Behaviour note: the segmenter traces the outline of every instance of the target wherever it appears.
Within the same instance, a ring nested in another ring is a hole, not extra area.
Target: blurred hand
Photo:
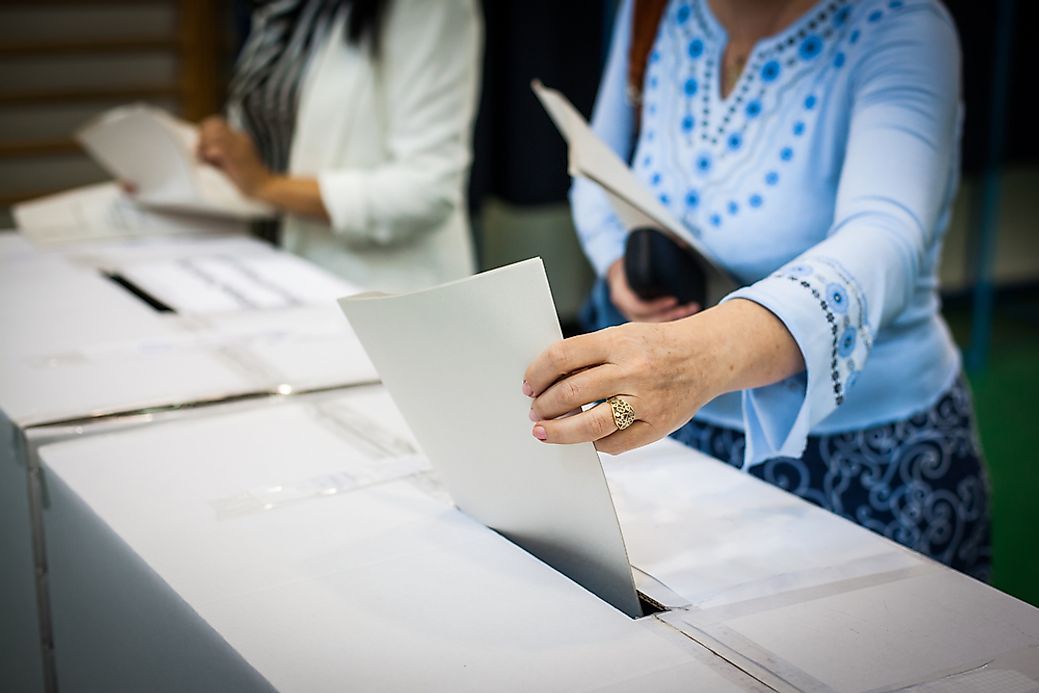
[[[698,318],[683,321],[666,323],[630,323],[558,342],[541,354],[528,368],[525,375],[524,392],[533,398],[531,416],[537,422],[532,434],[541,440],[552,443],[573,443],[593,441],[600,451],[615,454],[647,444],[665,436],[689,420],[702,405],[720,393],[711,377],[713,357],[710,343],[697,337],[697,331],[688,329],[686,324]],[[617,395],[633,407],[637,420],[623,431],[617,431],[609,404],[604,402],[586,411],[574,414],[573,409]]]
[[[663,297],[649,301],[645,301],[638,297],[630,287],[625,274],[622,258],[613,263],[608,269],[606,277],[609,288],[611,300],[621,313],[631,322],[665,322],[687,317],[699,311],[701,307],[698,303],[679,305],[675,297]]]
[[[217,116],[212,116],[202,121],[199,128],[198,156],[200,160],[221,169],[239,189],[244,195],[253,197],[275,176],[263,163],[251,138],[244,132],[231,128],[224,118]]]

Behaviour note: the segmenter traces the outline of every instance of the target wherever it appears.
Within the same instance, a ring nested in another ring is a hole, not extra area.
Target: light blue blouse
[[[942,241],[958,181],[960,51],[954,25],[937,0],[824,0],[784,31],[757,43],[738,82],[727,99],[720,98],[719,69],[727,35],[704,0],[673,0],[666,9],[646,69],[638,140],[634,141],[634,110],[625,92],[632,6],[629,0],[621,8],[591,127],[617,152],[743,287],[727,298],[748,298],[768,308],[784,322],[804,354],[805,373],[773,385],[723,396],[706,405],[695,418],[746,432],[746,465],[777,456],[799,457],[809,435],[846,432],[905,418],[928,409],[952,383],[960,369],[959,354],[939,313],[937,275]],[[623,254],[625,231],[598,187],[579,178],[570,190],[574,219],[586,252],[600,275]]]

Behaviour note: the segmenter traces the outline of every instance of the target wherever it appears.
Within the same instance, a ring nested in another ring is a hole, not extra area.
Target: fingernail
[[[532,408],[529,411],[529,417],[532,422],[535,422],[539,420],[539,418],[535,413]]]
[[[533,436],[539,440],[544,441],[547,439],[547,434],[545,430],[542,426],[539,425],[534,427],[532,432]]]
[[[524,381],[522,385],[522,391],[524,395],[529,397],[533,397],[534,393],[530,385],[525,381]]]

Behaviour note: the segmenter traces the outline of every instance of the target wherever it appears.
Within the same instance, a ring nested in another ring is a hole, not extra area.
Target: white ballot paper
[[[613,502],[594,445],[547,445],[531,436],[530,401],[520,390],[527,365],[545,348],[562,337],[543,264],[538,257],[427,290],[396,296],[366,294],[340,299],[340,305],[398,407],[460,509],[500,533],[633,618],[642,614]]]
[[[178,119],[160,109],[141,104],[113,108],[95,118],[76,133],[76,138],[97,162],[116,178],[133,183],[137,187],[136,200],[143,205],[166,210],[244,219],[271,216],[271,208],[244,197],[220,170],[198,162],[195,153],[199,133],[194,125]]]
[[[606,194],[615,212],[628,231],[641,227],[652,227],[665,232],[682,245],[694,251],[707,275],[707,301],[709,305],[715,304],[738,287],[735,281],[712,260],[711,256],[685,225],[675,219],[656,197],[634,174],[618,155],[593,132],[583,117],[563,95],[535,80],[532,84],[532,88],[568,145],[570,175],[584,177],[600,186]]]
[[[245,234],[249,231],[246,222],[234,219],[182,214],[147,209],[138,204],[115,183],[103,183],[78,188],[28,201],[14,206],[12,211],[17,226],[24,235],[39,244],[53,244],[115,238],[135,238],[148,236],[212,234],[221,235]]]

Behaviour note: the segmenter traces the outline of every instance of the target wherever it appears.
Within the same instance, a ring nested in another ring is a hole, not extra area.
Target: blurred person
[[[990,565],[988,482],[958,351],[939,312],[937,271],[957,185],[960,129],[960,52],[954,24],[937,0],[676,0],[666,3],[626,0],[621,7],[591,125],[742,287],[706,311],[668,297],[643,302],[628,286],[622,263],[626,231],[595,184],[577,179],[571,190],[574,219],[587,255],[600,277],[591,300],[594,332],[556,343],[529,365],[522,388],[532,400],[533,436],[550,444],[594,441],[598,449],[615,454],[671,436],[966,573],[986,579]],[[606,400],[576,415],[575,407]]]
[[[213,115],[200,125],[199,158],[223,170],[246,196],[266,203],[282,214],[281,241],[285,247],[361,287],[404,292],[468,275],[475,269],[463,193],[471,158],[471,131],[475,113],[482,31],[474,0],[270,0],[255,3],[250,33],[239,57],[231,83],[227,119]]]

